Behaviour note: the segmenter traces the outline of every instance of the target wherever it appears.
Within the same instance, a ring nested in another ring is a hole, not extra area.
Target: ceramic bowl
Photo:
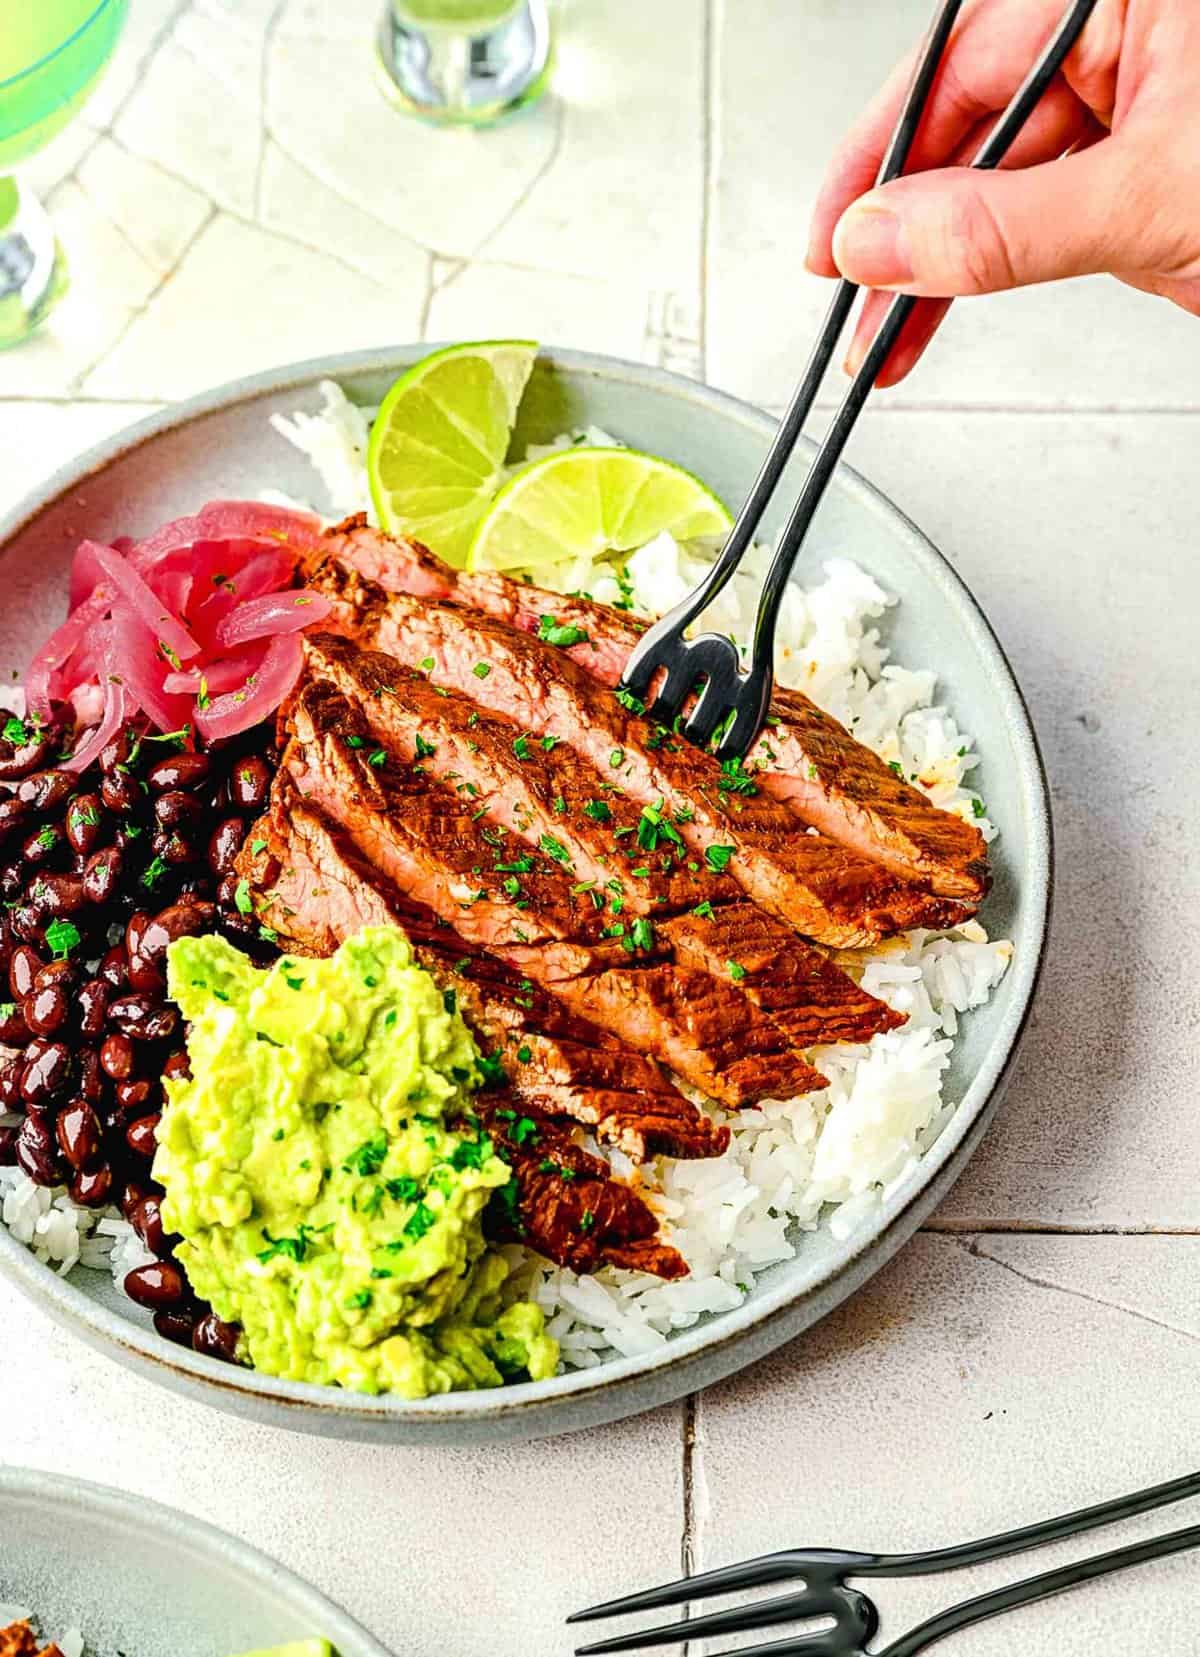
[[[1027,1018],[1042,959],[1050,899],[1050,817],[1046,784],[1027,710],[1002,649],[962,580],[922,533],[862,477],[843,466],[833,482],[802,559],[801,580],[833,553],[855,558],[902,601],[886,626],[898,661],[937,667],[941,692],[985,757],[977,779],[1001,835],[995,847],[995,886],[982,916],[992,932],[1015,940],[1015,962],[989,1004],[965,1020],[945,1086],[958,1111],[929,1154],[888,1201],[841,1241],[824,1228],[800,1238],[795,1258],[770,1270],[738,1309],[681,1332],[653,1354],[620,1359],[543,1383],[408,1402],[313,1388],[223,1366],[162,1341],[99,1274],[79,1271],[63,1282],[0,1230],[0,1267],[50,1313],[89,1341],[172,1387],[259,1420],[335,1436],[409,1442],[473,1442],[544,1435],[611,1420],[669,1401],[749,1364],[822,1317],[882,1266],[940,1201],[975,1149],[997,1105]],[[429,348],[413,346],[307,363],[248,379],[171,408],[93,450],[49,481],[0,524],[0,673],[23,669],[36,642],[62,617],[68,561],[79,539],[141,533],[214,497],[252,496],[269,486],[324,507],[307,462],[271,429],[271,414],[320,407],[320,381],[334,378],[358,401],[376,401],[399,371]],[[589,423],[680,462],[734,503],[746,492],[774,431],[773,421],[751,407],[663,371],[577,353],[543,353],[524,403],[518,445]],[[811,451],[803,448],[794,459],[765,530],[775,532],[798,488]]]
[[[325,1637],[341,1657],[390,1657],[385,1648],[325,1597],[255,1549],[203,1523],[152,1502],[84,1482],[21,1469],[0,1472],[0,1604],[33,1613],[36,1627],[49,1639],[75,1626],[84,1634],[88,1657],[108,1657],[122,1652],[141,1657],[224,1657],[308,1638]]]

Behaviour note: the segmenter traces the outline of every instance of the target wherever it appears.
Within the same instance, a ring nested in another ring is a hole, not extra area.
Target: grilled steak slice
[[[688,1268],[681,1255],[658,1237],[658,1222],[643,1200],[628,1186],[614,1179],[607,1164],[576,1145],[559,1127],[521,1114],[518,1101],[504,1093],[477,1094],[474,1106],[504,1158],[512,1165],[516,1195],[511,1207],[495,1203],[488,1210],[488,1223],[500,1237],[525,1242],[558,1264],[588,1274],[607,1263],[672,1279],[687,1276]]]
[[[819,951],[746,899],[735,882],[686,854],[681,833],[668,811],[641,807],[599,776],[569,744],[526,740],[510,721],[430,682],[424,673],[403,670],[393,658],[362,650],[345,640],[321,634],[307,641],[309,664],[355,703],[367,720],[372,740],[488,811],[489,827],[481,830],[505,862],[521,857],[525,845],[554,854],[598,908],[620,915],[653,915],[655,932],[672,949],[675,959],[727,983],[737,973],[744,994],[774,1020],[796,1048],[840,1040],[861,1041],[903,1022],[903,1017],[866,993]]]
[[[426,906],[470,943],[490,952],[558,997],[577,1015],[621,1037],[637,1050],[663,1062],[712,1097],[735,1107],[763,1097],[789,1097],[823,1086],[825,1080],[737,988],[675,962],[650,922],[611,923],[553,860],[500,859],[459,797],[404,765],[391,762],[385,749],[367,751],[369,731],[364,717],[334,686],[310,680],[296,699],[289,718],[294,735],[282,762],[303,796],[341,826],[362,855],[407,896]]]
[[[986,845],[977,827],[931,804],[924,794],[896,774],[837,721],[798,691],[779,689],[772,702],[772,724],[748,760],[762,790],[822,832],[942,896],[978,904],[990,885]],[[363,519],[352,519],[331,534],[318,562],[336,561],[385,589],[472,608],[535,635],[545,614],[586,633],[586,639],[569,648],[572,658],[588,673],[610,687],[618,685],[628,656],[647,626],[641,619],[588,599],[556,595],[499,575],[455,572],[418,543],[391,539],[365,526]]]
[[[938,928],[956,924],[970,914],[970,906],[932,894],[812,830],[797,833],[796,819],[785,807],[760,792],[757,781],[734,761],[725,766],[623,707],[563,651],[475,611],[383,592],[330,560],[318,577],[322,590],[343,600],[337,624],[362,644],[394,656],[411,668],[432,659],[431,679],[440,686],[483,698],[533,736],[563,739],[640,805],[669,801],[687,847],[698,861],[714,845],[734,848],[729,870],[750,898],[810,938],[839,949],[861,947],[916,926]]]
[[[394,925],[407,932],[417,960],[456,1001],[485,1050],[501,1054],[511,1090],[527,1109],[580,1122],[639,1162],[659,1153],[681,1158],[717,1156],[727,1148],[730,1130],[715,1123],[670,1085],[657,1066],[601,1031],[568,1016],[558,1002],[495,958],[479,955],[424,911],[389,888],[384,878],[357,858],[329,821],[304,803],[281,773],[269,816],[256,825],[239,858],[238,873],[249,881],[259,913],[275,929],[283,946],[303,955],[328,956],[348,937],[368,926]]]

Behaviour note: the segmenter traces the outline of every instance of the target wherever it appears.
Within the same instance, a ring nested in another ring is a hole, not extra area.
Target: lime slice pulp
[[[368,473],[373,502],[382,528],[423,541],[450,564],[463,565],[473,536],[503,478],[505,460],[520,401],[537,355],[536,342],[512,340],[461,344],[433,353],[410,368],[389,390],[373,426],[368,451]]]
[[[726,506],[694,475],[666,460],[631,449],[581,446],[555,452],[519,470],[500,491],[476,532],[468,554],[468,568],[504,570],[538,568],[588,557],[595,559],[636,550],[664,531],[681,541],[728,534],[732,521]]]

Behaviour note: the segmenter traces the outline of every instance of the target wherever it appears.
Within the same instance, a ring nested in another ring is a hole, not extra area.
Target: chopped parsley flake
[[[747,796],[759,793],[758,786],[746,771],[741,757],[733,757],[722,762],[721,771],[720,788],[725,791]]]
[[[244,878],[239,881],[235,890],[234,899],[235,905],[240,914],[247,915],[252,912],[252,903],[249,884],[248,880]]]
[[[45,941],[56,959],[65,959],[80,943],[81,935],[78,929],[71,921],[56,919],[46,928]]]
[[[633,714],[640,716],[645,714],[646,706],[644,701],[625,689],[621,688],[616,691],[616,698],[620,705]]]
[[[542,641],[560,648],[569,648],[588,640],[587,630],[574,625],[560,623],[554,615],[545,614],[540,617],[537,636]]]
[[[734,854],[734,848],[730,846],[714,844],[705,848],[705,861],[712,872],[720,873],[726,870]]]
[[[164,859],[160,856],[155,856],[141,876],[141,883],[149,889],[153,889],[161,877],[166,873],[167,865]],[[244,880],[241,885],[248,885]]]
[[[606,801],[592,799],[583,806],[583,814],[590,819],[599,823],[609,823],[612,818],[612,810]]]
[[[741,982],[746,976],[746,971],[745,967],[735,960],[731,960],[726,963],[731,979],[735,982]]]
[[[474,664],[472,671],[474,675],[481,680],[486,679],[492,670],[490,663],[480,660]]]
[[[519,760],[525,761],[531,758],[531,751],[527,737],[523,734],[517,737],[512,744],[514,753]]]
[[[569,852],[565,846],[553,836],[544,833],[539,842],[540,848],[546,855],[565,867],[570,867],[572,861]]]

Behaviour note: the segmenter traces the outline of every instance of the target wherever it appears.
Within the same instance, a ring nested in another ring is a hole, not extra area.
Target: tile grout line
[[[689,1394],[684,1402],[682,1426],[682,1523],[680,1557],[680,1575],[689,1578],[695,1574],[696,1528],[695,1466],[700,1398],[698,1394]],[[683,1605],[680,1620],[689,1621],[691,1614],[690,1605]],[[688,1657],[691,1643],[685,1640],[682,1646],[682,1657]]]
[[[701,380],[707,379],[709,316],[709,278],[713,213],[713,193],[716,165],[717,115],[715,101],[718,78],[716,59],[718,32],[716,9],[721,0],[705,0],[702,43],[701,82],[701,104],[702,116],[701,139],[702,168],[701,173],[701,212],[699,258],[699,351]]]
[[[1054,1236],[1079,1237],[1200,1236],[1200,1226],[1178,1225],[1078,1225],[1040,1221],[980,1221],[936,1218],[920,1227],[921,1234],[951,1236]]]

